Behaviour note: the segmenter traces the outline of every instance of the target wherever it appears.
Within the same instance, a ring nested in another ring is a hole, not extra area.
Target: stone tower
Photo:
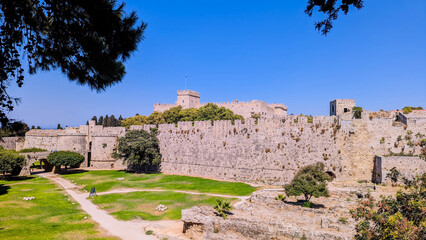
[[[339,116],[348,113],[352,113],[352,108],[355,107],[355,100],[353,99],[336,99],[330,102],[330,116]]]
[[[200,106],[200,94],[201,93],[190,90],[178,90],[177,93],[177,98],[176,105],[181,106],[185,109],[186,108],[196,108]]]

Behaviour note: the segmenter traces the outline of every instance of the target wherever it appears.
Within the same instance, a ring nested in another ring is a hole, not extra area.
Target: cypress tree
[[[91,120],[94,120],[95,121],[95,125],[99,124],[98,123],[97,118],[96,116],[93,116]]]
[[[41,129],[41,127],[39,126],[37,126],[37,129]]]
[[[35,129],[34,125],[32,125],[31,129]]]
[[[103,125],[104,118],[102,117],[104,116],[100,116],[97,124],[95,125]]]
[[[108,119],[107,126],[110,127],[115,127],[119,124],[117,124],[117,120],[114,115],[111,115]]]
[[[109,116],[107,115],[105,115],[105,118],[103,120],[103,124],[101,124],[105,127],[107,127],[108,121]]]

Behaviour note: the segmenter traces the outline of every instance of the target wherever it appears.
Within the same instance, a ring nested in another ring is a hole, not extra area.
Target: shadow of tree
[[[10,189],[10,186],[4,185],[5,184],[0,184],[0,195],[2,195],[7,194],[9,189]]]
[[[64,170],[64,169],[59,173],[57,174],[62,175],[69,175],[73,174],[80,173],[88,172],[88,170],[80,169],[68,169],[66,173]]]
[[[7,181],[22,181],[29,180],[35,178],[32,176],[6,176],[5,180],[4,178],[3,180],[0,176],[0,180]]]
[[[303,200],[297,200],[297,202],[283,201],[286,205],[287,204],[295,206],[299,206],[303,207],[303,204],[306,202]],[[311,203],[311,209],[317,209],[324,208],[326,207],[322,204],[316,204],[312,202]]]

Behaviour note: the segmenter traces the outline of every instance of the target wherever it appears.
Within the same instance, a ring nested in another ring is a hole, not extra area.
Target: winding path
[[[66,179],[52,173],[44,173],[37,173],[37,175],[51,180],[58,184],[66,190],[66,192],[80,204],[82,209],[90,215],[95,222],[96,222],[111,235],[118,237],[124,240],[135,240],[180,239],[188,239],[181,234],[182,230],[182,222],[169,220],[153,221],[145,221],[141,220],[127,221],[119,221],[105,211],[99,208],[88,199],[88,193],[84,193],[80,192],[78,186]],[[196,195],[203,195],[226,198],[236,198],[240,200],[233,205],[236,206],[242,203],[251,196],[238,196],[196,192],[179,190],[145,189],[121,188],[105,192],[99,192],[97,195],[115,194],[137,192],[164,192],[168,191]],[[146,235],[144,231],[148,230],[154,230],[154,235]]]
[[[75,185],[69,181],[51,173],[40,173],[39,176],[49,179],[55,182],[64,188],[69,195],[73,198],[81,205],[82,209],[88,213],[92,218],[95,221],[110,234],[120,238],[124,240],[155,240],[160,239],[155,236],[151,235],[145,235],[145,228],[151,225],[151,223],[147,221],[120,221],[116,219],[103,210],[99,209],[97,206],[87,199],[89,193],[80,193],[76,185]]]

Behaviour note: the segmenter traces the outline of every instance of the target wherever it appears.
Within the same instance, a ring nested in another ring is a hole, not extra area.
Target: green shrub
[[[393,167],[386,175],[386,177],[390,179],[393,183],[396,183],[397,182],[400,175],[401,175],[399,171],[395,168],[397,167]]]
[[[65,166],[65,171],[67,171],[67,167],[70,166],[74,166],[79,164],[83,162],[85,157],[77,153],[69,151],[57,151],[59,152],[54,152],[49,154],[47,158],[47,161],[51,164],[58,167],[63,166]]]
[[[275,200],[285,201],[286,197],[281,194],[279,194],[276,198],[275,196]]]
[[[217,214],[221,216],[222,216],[225,220],[227,216],[227,212],[228,214],[231,209],[232,211],[232,207],[229,200],[221,199],[216,199],[216,204],[215,202],[214,208],[217,212]]]
[[[19,154],[15,151],[14,150],[0,149],[0,171],[1,171],[3,175],[3,179],[7,178],[6,177],[6,173],[11,173],[12,175],[19,174],[19,172],[23,165],[25,161],[25,157]]]
[[[342,217],[340,217],[338,221],[344,224],[347,224],[348,222],[346,218]]]
[[[153,233],[153,231],[151,230],[149,230],[144,233],[147,235],[152,235]]]
[[[354,107],[352,108],[353,116],[356,119],[361,119],[362,115],[363,109],[362,107]]]
[[[408,107],[405,107],[402,109],[404,114],[407,114],[412,112],[412,108],[407,106]]]
[[[23,149],[18,152],[22,153],[37,152],[44,152],[48,150],[44,149],[38,148],[32,147],[34,148],[29,148]]]
[[[372,239],[424,239],[425,234],[426,218],[424,212],[426,208],[426,173],[421,176],[417,176],[413,181],[405,181],[406,187],[406,191],[398,191],[395,196],[382,197],[380,201],[376,203],[376,200],[370,196],[360,201],[356,209],[351,210],[352,217],[358,222],[355,228],[356,232],[355,239],[359,240]]]
[[[313,204],[311,202],[307,201],[305,201],[304,203],[303,201],[302,207],[309,208],[313,208]]]
[[[310,165],[306,166],[297,172],[295,176],[290,184],[284,186],[285,191],[287,196],[297,196],[304,195],[305,201],[309,202],[312,196],[317,197],[323,196],[328,197],[329,195],[327,187],[327,181],[331,181],[333,179],[329,175],[324,172],[324,163],[317,163]]]

